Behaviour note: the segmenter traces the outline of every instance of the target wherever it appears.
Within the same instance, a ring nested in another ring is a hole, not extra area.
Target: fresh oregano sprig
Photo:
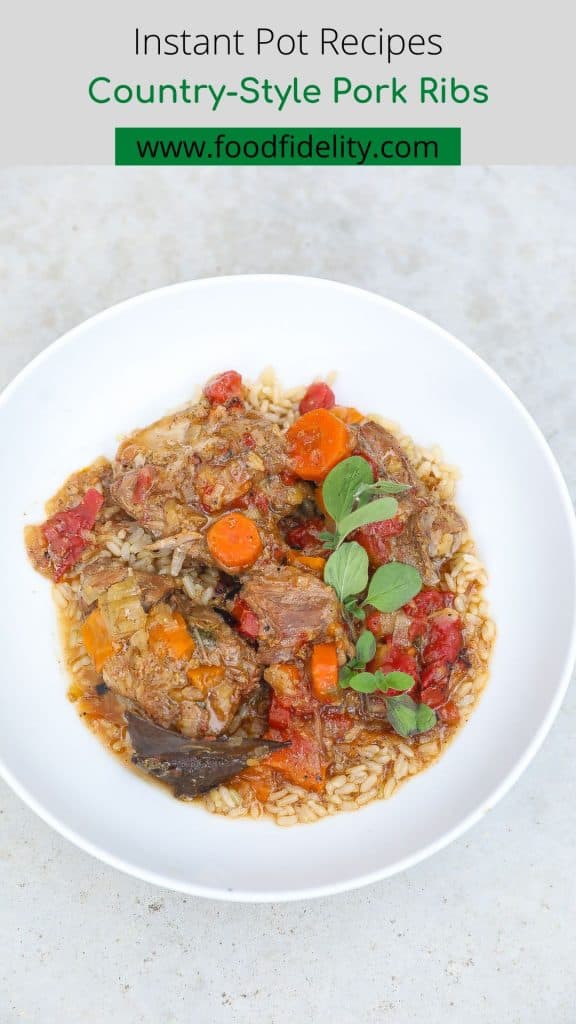
[[[376,652],[376,639],[370,630],[364,630],[357,639],[355,650],[355,654],[340,671],[339,680],[341,688],[351,688],[360,693],[369,694],[381,691],[386,700],[386,709],[389,721],[393,729],[401,736],[407,737],[428,731],[435,725],[437,720],[435,712],[425,704],[417,704],[406,692],[414,686],[415,680],[410,674],[400,671],[393,671],[386,673],[380,671],[370,672],[366,670],[367,663],[371,661]]]
[[[409,486],[395,481],[381,480],[375,481],[371,465],[362,456],[351,456],[337,464],[326,477],[322,489],[322,496],[326,512],[335,522],[335,532],[323,531],[319,536],[327,549],[337,549],[348,535],[360,527],[392,518],[398,512],[398,504],[395,498],[379,496],[403,493]]]
[[[335,466],[324,482],[322,493],[325,510],[335,523],[335,532],[325,531],[319,535],[325,547],[332,552],[325,565],[324,579],[336,592],[346,615],[362,621],[365,617],[364,605],[369,605],[383,612],[395,612],[420,592],[422,585],[421,576],[415,567],[397,561],[377,568],[369,582],[369,566],[367,552],[355,541],[345,542],[345,538],[359,527],[391,518],[397,513],[399,503],[392,497],[379,496],[403,493],[408,485],[386,480],[374,480],[372,466],[360,456],[352,456]],[[340,686],[367,694],[379,691],[385,696],[389,723],[399,735],[406,737],[430,730],[437,721],[435,712],[425,704],[417,704],[406,692],[414,686],[414,678],[405,672],[368,672],[366,667],[376,654],[376,639],[370,630],[363,630],[356,643],[355,654],[339,672]],[[367,589],[364,600],[358,598]]]
[[[329,516],[335,521],[337,528],[341,520],[354,510],[357,505],[363,505],[382,494],[398,494],[408,489],[408,485],[388,480],[379,480],[375,482],[372,468],[369,462],[361,456],[352,456],[338,463],[325,478],[322,489],[324,506]]]

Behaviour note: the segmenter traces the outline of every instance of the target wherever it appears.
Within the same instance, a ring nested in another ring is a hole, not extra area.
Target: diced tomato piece
[[[366,551],[372,566],[377,567],[387,563],[391,558],[390,538],[397,536],[401,533],[404,527],[404,523],[396,517],[367,525],[360,528],[350,535],[352,539],[358,542]]]
[[[89,530],[93,528],[98,514],[104,502],[104,498],[101,492],[95,488],[89,488],[86,492],[81,502],[70,511],[80,520],[83,528]]]
[[[317,548],[319,545],[318,533],[322,531],[325,527],[324,520],[320,517],[316,517],[304,521],[296,526],[288,530],[286,534],[286,539],[291,548],[295,548],[299,550],[305,550],[308,548]]]
[[[409,639],[413,641],[425,635],[428,625],[428,616],[453,604],[453,595],[449,592],[444,592],[434,588],[425,588],[402,609],[412,620],[409,630]]]
[[[385,674],[391,672],[398,671],[406,673],[414,678],[416,685],[419,680],[419,671],[416,651],[413,647],[407,648],[398,647],[392,643],[378,645],[374,659],[369,664],[367,669],[371,672],[380,671]],[[388,695],[394,695],[397,691],[390,690]],[[413,686],[408,692],[412,693],[415,690]]]
[[[390,619],[389,613],[383,613],[373,608],[369,608],[366,613],[365,625],[368,630],[372,632],[377,639],[381,640],[390,635],[391,631],[389,627]]]
[[[269,714],[269,724],[271,728],[278,729],[287,729],[290,725],[292,718],[292,714],[289,707],[288,707],[280,701],[275,693],[273,693]]]
[[[408,628],[408,638],[412,643],[421,638],[426,634],[428,623],[428,619],[425,617],[419,617],[410,619],[410,624]]]
[[[443,706],[446,702],[448,694],[448,678],[444,685],[431,686],[426,689],[422,689],[421,694],[421,701],[433,709],[436,710]]]
[[[71,508],[55,514],[41,528],[48,547],[49,555],[55,570],[55,578],[57,582],[75,564],[90,542],[86,534],[93,529],[99,511],[104,501],[103,495],[95,488],[89,488],[79,504]]]
[[[431,616],[429,620],[429,626],[428,639],[422,655],[424,663],[428,665],[434,662],[454,663],[459,655],[462,645],[462,629],[460,619],[457,613],[451,609],[446,609]]]
[[[326,769],[323,763],[320,745],[315,735],[307,728],[299,723],[293,723],[290,727],[280,730],[272,729],[266,734],[268,738],[289,742],[291,746],[276,751],[265,759],[264,763],[278,771],[291,782],[305,789],[318,792],[323,790]]]
[[[300,414],[304,414],[315,409],[321,408],[330,409],[335,405],[335,397],[331,388],[325,382],[314,382],[307,390],[299,405],[299,410]]]
[[[256,641],[259,635],[260,625],[259,620],[255,613],[251,610],[247,603],[240,598],[237,597],[231,610],[233,616],[237,622],[237,629],[239,633],[247,639]]]
[[[439,685],[444,685],[449,676],[449,666],[445,663],[435,661],[432,665],[425,666],[421,674],[421,688],[423,693],[428,687],[435,687]]]
[[[256,443],[252,435],[247,431],[243,436],[243,441],[245,446],[249,448],[254,448]]]
[[[150,491],[153,484],[153,472],[150,466],[143,466],[140,470],[137,475],[133,491],[133,500],[137,503],[142,503]]]
[[[207,399],[213,404],[226,404],[233,399],[242,398],[243,394],[242,387],[242,378],[240,374],[233,370],[223,373],[212,380],[205,386],[204,393]]]
[[[453,595],[449,592],[444,592],[434,588],[425,588],[403,607],[406,615],[413,618],[426,617],[435,612],[452,605],[453,601]]]

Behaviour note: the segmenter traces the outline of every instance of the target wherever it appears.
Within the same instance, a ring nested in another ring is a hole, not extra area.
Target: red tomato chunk
[[[309,548],[316,548],[319,544],[318,534],[325,528],[323,519],[319,516],[311,519],[306,520],[289,530],[286,535],[286,539],[291,548],[302,550]]]
[[[454,610],[448,608],[432,614],[428,621],[427,641],[422,653],[424,667],[421,678],[421,687],[422,701],[432,708],[437,709],[445,705],[448,699],[451,670],[462,649],[462,628],[460,618]],[[455,722],[456,707],[455,711],[447,712],[444,720],[451,724]]]
[[[236,620],[238,632],[247,639],[252,640],[257,640],[259,634],[260,624],[257,616],[242,599],[237,598],[232,609],[232,614]]]
[[[282,730],[287,728],[291,725],[292,714],[289,707],[282,703],[275,694],[273,694],[269,714],[269,722],[270,728]]]
[[[208,383],[204,389],[204,393],[207,399],[213,404],[226,404],[233,399],[242,398],[243,394],[242,387],[242,376],[234,370],[230,370],[220,375]]]
[[[418,595],[405,605],[403,611],[412,620],[409,629],[409,638],[411,642],[425,635],[428,627],[428,617],[438,611],[453,604],[453,595],[448,592],[443,592],[434,588],[425,588]]]
[[[368,666],[369,671],[374,672],[378,670],[386,674],[393,671],[403,672],[413,677],[417,684],[419,676],[419,671],[416,651],[413,647],[403,648],[391,643],[378,645],[375,657]],[[394,695],[397,691],[390,690],[388,695]]]
[[[89,543],[89,539],[86,535],[94,526],[97,515],[104,501],[102,494],[95,488],[89,488],[80,503],[76,506],[55,514],[41,528],[48,547],[48,552],[54,568],[56,581],[60,580],[64,575],[77,561]]]
[[[404,610],[407,615],[412,618],[427,616],[434,612],[438,611],[445,607],[453,605],[453,595],[449,592],[444,592],[434,588],[424,588],[420,593],[404,606]]]
[[[428,625],[429,625],[428,641],[423,651],[423,660],[427,665],[437,661],[447,662],[451,664],[456,661],[462,646],[462,635],[460,619],[457,613],[451,609],[447,609],[430,617]]]
[[[371,564],[376,567],[385,564],[390,561],[390,552],[389,538],[400,535],[405,525],[397,517],[363,526],[351,534],[351,538],[359,543],[367,553]]]
[[[366,613],[365,628],[372,632],[377,639],[382,639],[386,636],[390,635],[391,630],[389,624],[390,617],[387,613],[383,613],[373,608],[368,608]]]
[[[319,408],[330,409],[335,405],[335,397],[331,388],[325,382],[316,382],[309,386],[299,405],[300,414],[304,414],[308,412]]]

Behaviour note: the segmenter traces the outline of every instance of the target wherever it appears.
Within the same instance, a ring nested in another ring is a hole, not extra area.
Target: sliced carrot
[[[345,424],[331,412],[323,408],[319,408],[306,413],[297,419],[287,432],[289,451],[294,472],[303,479],[320,482],[332,468],[351,453],[352,445],[350,434]]]
[[[332,409],[333,414],[335,415],[346,424],[355,424],[361,422],[365,417],[358,410],[353,407],[335,406]]]
[[[84,644],[97,672],[100,672],[105,662],[115,653],[116,649],[102,612],[97,607],[84,621],[81,628],[81,633]]]
[[[258,559],[263,549],[262,541],[258,530],[253,520],[241,513],[233,512],[223,516],[211,525],[206,534],[208,548],[213,558],[226,570],[235,571],[250,567]]]
[[[223,679],[224,675],[224,668],[220,666],[202,665],[187,669],[187,678],[191,684],[205,695]]]
[[[332,643],[320,643],[313,646],[310,662],[310,668],[312,687],[313,692],[317,699],[324,703],[337,703],[341,696],[338,684],[338,663],[336,645]]]
[[[185,619],[180,612],[174,612],[170,611],[169,615],[164,615],[149,624],[148,633],[151,648],[156,653],[162,654],[167,653],[176,660],[189,659],[195,648],[194,641],[188,630]]]
[[[326,560],[320,556],[308,556],[299,551],[293,550],[289,550],[287,557],[288,562],[293,565],[300,565],[309,569],[314,572],[323,573]]]

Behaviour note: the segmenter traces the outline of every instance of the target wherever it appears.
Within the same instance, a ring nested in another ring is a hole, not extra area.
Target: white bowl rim
[[[79,848],[105,863],[127,874],[160,887],[190,895],[228,902],[253,903],[290,902],[333,895],[362,888],[406,870],[435,854],[463,835],[508,793],[540,749],[559,711],[569,685],[576,660],[576,625],[575,621],[563,669],[548,711],[524,752],[495,789],[454,827],[413,853],[383,868],[341,882],[286,891],[255,891],[237,889],[230,891],[222,888],[185,882],[151,871],[116,856],[97,844],[87,840],[55,815],[18,780],[6,765],[0,752],[0,776],[24,802],[47,824]],[[558,493],[570,525],[572,577],[576,580],[576,517],[568,488],[552,450],[534,419],[513,391],[481,357],[448,331],[430,319],[397,302],[370,290],[325,278],[313,276],[262,273],[227,275],[189,280],[140,293],[111,306],[76,325],[47,346],[21,369],[0,394],[0,409],[36,368],[51,357],[52,352],[74,343],[76,336],[95,324],[115,316],[118,312],[144,303],[155,297],[196,288],[219,287],[231,283],[269,283],[316,287],[346,291],[396,310],[409,319],[431,327],[491,379],[493,383],[514,405],[545,459],[557,483]]]

